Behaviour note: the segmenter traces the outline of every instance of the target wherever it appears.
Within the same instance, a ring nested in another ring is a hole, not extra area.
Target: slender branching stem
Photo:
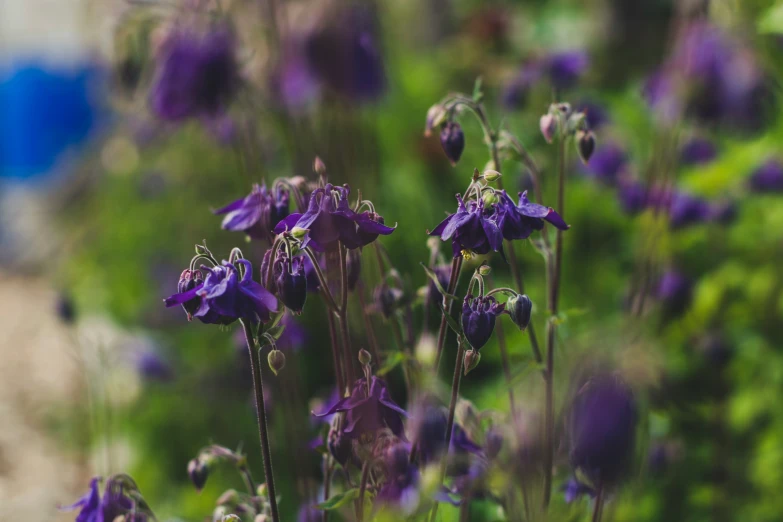
[[[597,491],[596,497],[594,503],[594,508],[592,518],[592,522],[601,522],[604,501],[605,489],[603,484],[599,484]]]
[[[437,341],[437,346],[436,357],[433,368],[434,373],[437,374],[439,367],[448,327],[447,320],[445,315],[450,313],[452,304],[452,300],[444,296],[443,305],[443,314],[440,325]],[[461,256],[453,259],[451,267],[450,279],[446,290],[448,294],[453,295],[456,289],[463,260]]]
[[[339,252],[340,275],[341,285],[341,302],[339,306],[339,317],[340,327],[343,344],[343,356],[345,375],[349,384],[354,382],[355,378],[353,359],[347,316],[348,288],[347,259],[347,249],[340,244],[338,248]]]
[[[362,469],[358,502],[357,514],[358,522],[363,522],[364,518],[364,500],[369,477],[370,473],[369,473],[371,466],[371,460],[367,459],[363,464]]]
[[[263,393],[263,386],[260,362],[255,353],[255,337],[250,323],[240,319],[244,332],[249,355],[254,388],[254,397],[256,405],[258,428],[264,468],[265,479],[268,492],[272,521],[281,522],[278,511],[270,448],[267,425],[267,419]]]

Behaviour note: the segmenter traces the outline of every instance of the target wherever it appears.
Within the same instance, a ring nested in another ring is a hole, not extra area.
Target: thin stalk
[[[362,469],[358,502],[357,514],[358,522],[363,522],[364,518],[364,499],[367,485],[369,477],[370,465],[370,461],[369,459],[364,462]]]
[[[504,329],[501,321],[498,321],[495,330],[497,335],[502,367],[504,374],[508,391],[511,416],[516,428],[517,425],[518,418],[512,383],[512,379]]]
[[[549,275],[548,279],[549,291],[549,306],[550,318],[547,325],[546,380],[545,429],[545,437],[546,443],[545,458],[544,509],[548,508],[551,497],[554,449],[554,354],[557,330],[557,323],[554,319],[558,312],[561,268],[562,268],[563,240],[562,231],[558,229],[556,233],[556,243],[553,262],[549,261]],[[558,144],[558,209],[561,215],[565,220],[565,208],[564,204],[565,188],[565,149],[566,137],[561,134]]]
[[[363,318],[370,351],[376,364],[380,367],[383,363],[378,346],[377,339],[371,317],[367,310],[366,302],[363,293],[363,286],[358,288],[356,293],[358,297],[359,303],[362,313]]]
[[[260,442],[263,460],[265,479],[268,492],[272,522],[280,522],[277,503],[270,448],[267,425],[267,421],[265,405],[263,395],[263,385],[260,365],[260,361],[255,356],[254,351],[255,341],[251,326],[248,322],[241,320],[241,322],[244,332],[248,349],[254,388],[254,397],[256,404],[257,418]]]
[[[253,497],[253,502],[254,506],[258,512],[260,512],[261,506],[261,502],[258,496],[257,488],[249,469],[246,465],[239,465],[238,470],[244,483],[249,492],[251,497]]]
[[[339,317],[340,327],[343,343],[343,354],[345,375],[349,383],[353,383],[355,379],[352,350],[347,319],[348,286],[347,263],[347,249],[340,244],[338,248],[339,252],[340,275],[341,283],[341,302],[339,308]]]
[[[455,411],[458,398],[462,374],[464,353],[465,352],[462,340],[458,338],[458,347],[453,377],[450,403],[446,429],[445,446],[446,449],[441,461],[439,488],[445,478],[453,428],[454,423]],[[434,522],[437,516],[438,502],[436,501],[432,509],[430,522]]]
[[[412,385],[409,365],[411,358],[410,350],[405,342],[400,324],[396,315],[390,318],[393,334],[401,352],[405,355],[404,359],[401,365],[408,398],[412,398]]]
[[[603,484],[599,484],[592,517],[592,522],[601,522],[604,501],[604,497],[605,489]]]
[[[334,465],[331,457],[326,457],[325,473],[324,484],[324,502],[328,500],[330,496],[330,491],[331,481],[334,469]],[[322,516],[322,522],[328,522],[329,514],[329,510],[324,510]]]
[[[444,307],[443,315],[441,321],[437,341],[437,346],[436,359],[433,368],[433,372],[437,375],[448,328],[446,316],[451,311],[452,301],[444,297],[443,303]],[[449,282],[446,292],[453,295],[455,291],[463,261],[463,257],[453,258]]]
[[[336,382],[337,384],[340,396],[342,397],[345,392],[346,384],[344,374],[342,368],[342,364],[340,354],[340,350],[337,339],[337,331],[335,321],[335,317],[331,310],[327,310],[327,315],[330,338],[330,342],[332,350],[333,364],[335,371]]]

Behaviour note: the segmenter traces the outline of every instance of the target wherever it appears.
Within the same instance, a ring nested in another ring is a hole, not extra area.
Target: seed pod
[[[276,375],[284,368],[286,361],[285,356],[281,350],[274,349],[269,352],[268,356],[268,360],[269,366],[272,371]]]
[[[481,358],[481,354],[477,351],[472,349],[468,349],[464,354],[463,363],[464,375],[466,375],[471,371],[477,367],[479,363]]]

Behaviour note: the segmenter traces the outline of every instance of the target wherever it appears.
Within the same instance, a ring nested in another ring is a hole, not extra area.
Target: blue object
[[[95,129],[100,120],[103,109],[99,104],[105,91],[102,71],[90,63],[74,68],[59,68],[41,65],[35,62],[15,64],[0,70],[0,178],[24,179],[51,172],[65,151],[84,143]]]

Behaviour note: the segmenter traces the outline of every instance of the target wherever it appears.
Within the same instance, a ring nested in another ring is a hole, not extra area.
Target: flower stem
[[[435,362],[433,368],[434,373],[437,374],[440,363],[448,327],[446,316],[451,311],[452,301],[444,297],[443,301],[444,305],[443,315],[441,321],[437,341],[437,349]],[[463,257],[453,258],[449,282],[446,290],[448,294],[454,294],[461,270]]]
[[[327,316],[333,360],[333,364],[335,371],[336,382],[340,396],[342,397],[345,392],[346,385],[341,362],[340,350],[337,339],[337,334],[335,321],[335,317],[331,310],[327,310]]]
[[[464,353],[465,352],[462,339],[458,339],[458,347],[452,383],[451,396],[447,421],[445,442],[445,451],[441,461],[439,488],[445,479],[453,429],[456,405],[457,403],[462,374]],[[432,522],[436,519],[438,507],[438,502],[436,501],[432,509],[430,520]]]
[[[592,518],[592,522],[601,522],[604,500],[604,495],[605,489],[603,484],[599,484],[595,501],[593,513]]]
[[[334,465],[331,457],[326,457],[325,460],[324,496],[324,502],[328,500],[330,496],[330,490],[332,477],[334,469]],[[324,510],[322,517],[322,522],[328,522],[329,514],[329,510]]]
[[[249,492],[251,497],[253,497],[253,503],[256,510],[260,513],[261,507],[261,502],[258,496],[257,488],[251,474],[249,469],[246,464],[238,465],[238,470],[241,476],[243,481]]]
[[[364,501],[366,489],[369,477],[370,465],[370,461],[369,459],[364,462],[362,469],[359,494],[358,502],[357,515],[358,522],[363,522],[364,518]]]
[[[557,326],[555,318],[558,313],[560,280],[563,249],[562,243],[563,239],[562,231],[558,229],[556,233],[556,243],[554,253],[554,260],[548,260],[549,268],[548,286],[549,292],[549,306],[550,318],[547,324],[546,379],[545,430],[546,449],[544,456],[545,460],[544,509],[548,508],[551,497],[554,449],[554,353],[556,340]],[[562,133],[558,142],[558,209],[564,220],[565,212],[564,202],[565,186],[565,168],[566,154],[565,149],[566,137]]]
[[[355,381],[355,377],[351,344],[347,319],[348,285],[347,262],[347,249],[339,244],[339,258],[341,286],[341,302],[339,308],[339,319],[342,339],[343,341],[343,354],[345,375],[350,385]]]
[[[277,504],[276,495],[267,425],[266,410],[263,395],[263,385],[260,364],[260,359],[255,358],[254,349],[255,344],[254,335],[251,326],[248,322],[240,320],[243,327],[249,354],[252,375],[254,387],[254,397],[256,404],[258,428],[263,460],[265,478],[269,499],[272,521],[275,522],[280,522]]]

